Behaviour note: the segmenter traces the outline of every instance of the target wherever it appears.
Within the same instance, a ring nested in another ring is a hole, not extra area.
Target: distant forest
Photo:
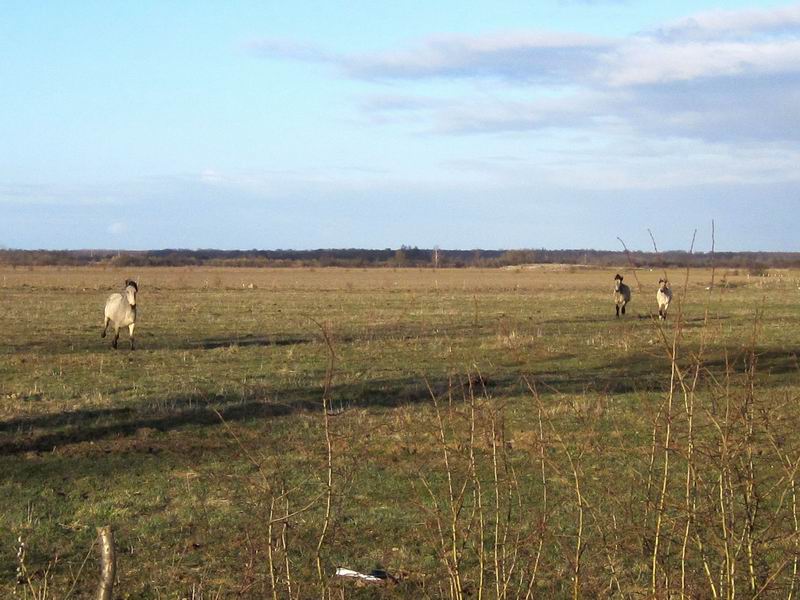
[[[719,267],[744,268],[756,272],[771,268],[800,268],[800,253],[776,252],[743,252],[691,253],[683,251],[649,252],[634,252],[587,250],[556,250],[534,249],[512,250],[459,250],[425,249],[404,246],[398,249],[236,250],[194,250],[172,249],[140,251],[88,250],[65,251],[0,249],[0,264],[17,267],[36,266],[99,266],[122,267],[145,266],[225,266],[248,267],[340,267],[362,268],[371,267],[396,268],[400,267],[429,268],[505,267],[529,264],[562,264],[604,267],[632,265],[638,267],[707,267],[713,264]]]

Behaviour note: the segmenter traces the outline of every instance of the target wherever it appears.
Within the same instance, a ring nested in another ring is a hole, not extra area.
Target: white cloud
[[[800,5],[784,7],[757,9],[721,10],[706,11],[667,24],[657,30],[658,34],[665,37],[700,38],[713,38],[737,36],[752,34],[756,32],[781,34],[800,31]]]
[[[695,80],[702,78],[727,78],[741,76],[785,74],[800,74],[800,40],[787,40],[760,42],[664,42],[656,38],[638,38],[620,45],[613,51],[601,57],[600,65],[593,75],[600,81],[615,86],[631,86]]]
[[[513,80],[536,81],[555,81],[571,77],[575,72],[584,73],[592,62],[592,55],[614,43],[609,39],[579,34],[528,31],[495,33],[480,36],[442,35],[424,39],[404,48],[368,54],[343,55],[325,51],[308,45],[288,43],[280,40],[264,39],[252,42],[249,46],[260,56],[274,58],[329,63],[337,66],[350,77],[371,80],[492,77]]]
[[[62,204],[101,205],[117,202],[117,191],[105,186],[91,185],[50,184],[34,183],[12,183],[0,182],[0,203],[24,205],[55,205]]]
[[[730,145],[721,143],[715,144],[688,139],[651,140],[643,142],[640,137],[620,135],[616,139],[599,144],[592,141],[566,137],[560,141],[525,156],[484,158],[450,162],[443,166],[461,174],[481,175],[486,185],[503,186],[511,185],[533,190],[545,187],[590,191],[608,191],[674,189],[689,184],[696,186],[741,186],[764,185],[779,182],[800,185],[800,174],[795,166],[800,160],[800,149],[785,147],[764,147],[758,143],[732,149]]]
[[[403,93],[390,97],[380,95],[359,101],[360,112],[371,124],[400,123],[438,134],[486,134],[580,128],[588,135],[608,134],[610,126],[656,138],[681,137],[712,142],[750,140],[770,143],[800,142],[800,5],[777,8],[701,12],[627,38],[613,39],[566,33],[523,31],[467,35],[433,36],[402,47],[379,52],[345,55],[285,42],[263,41],[255,44],[264,56],[328,62],[348,77],[372,81],[389,81],[403,86]],[[447,85],[454,80],[474,81],[474,89],[459,85],[447,98]],[[432,79],[440,83],[436,97],[425,95]]]
[[[128,227],[126,223],[121,221],[112,222],[107,228],[107,231],[111,234],[116,236],[124,234],[128,231]]]
[[[783,8],[704,12],[665,25],[660,29],[621,39],[560,32],[534,31],[511,31],[474,35],[437,35],[394,50],[349,55],[330,52],[311,45],[272,39],[257,40],[249,45],[260,56],[284,59],[324,62],[337,66],[350,77],[372,80],[396,80],[472,78],[489,77],[537,84],[558,82],[594,86],[606,83],[622,86],[695,79],[702,77],[726,77],[757,73],[769,74],[800,72],[800,5]]]
[[[214,169],[204,169],[199,176],[200,181],[205,184],[215,185],[216,184],[225,183],[225,176],[218,171]]]

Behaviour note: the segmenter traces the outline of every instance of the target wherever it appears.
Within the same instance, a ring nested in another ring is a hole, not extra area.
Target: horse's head
[[[614,277],[615,285],[615,290],[619,290],[623,280],[623,276],[619,275],[621,274],[616,274],[615,279]]]
[[[138,286],[134,280],[126,280],[125,285],[125,296],[128,302],[132,306],[136,306],[136,295],[138,291]]]

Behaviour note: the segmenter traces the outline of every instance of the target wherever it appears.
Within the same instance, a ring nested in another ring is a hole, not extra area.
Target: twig
[[[97,529],[100,546],[101,572],[96,594],[97,600],[111,600],[113,591],[114,580],[116,572],[116,558],[113,534],[109,526],[104,526]]]
[[[92,552],[97,541],[97,538],[93,538],[92,542],[89,549],[86,554],[76,575],[73,581],[72,585],[62,600],[67,600],[72,594],[75,589],[80,577],[80,576],[87,561]]]
[[[336,359],[336,355],[328,329],[317,321],[308,317],[320,328],[329,352],[329,361],[326,373],[322,398],[322,406],[326,451],[326,502],[323,523],[316,549],[316,564],[321,587],[321,596],[324,600],[327,587],[322,566],[321,551],[330,524],[333,490],[333,455],[328,413],[330,402],[330,394]]]

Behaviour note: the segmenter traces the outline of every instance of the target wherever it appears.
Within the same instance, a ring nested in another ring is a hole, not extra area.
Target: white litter
[[[353,578],[358,579],[369,582],[378,583],[383,582],[384,579],[373,575],[369,575],[358,572],[347,568],[337,567],[335,575],[341,577]]]

